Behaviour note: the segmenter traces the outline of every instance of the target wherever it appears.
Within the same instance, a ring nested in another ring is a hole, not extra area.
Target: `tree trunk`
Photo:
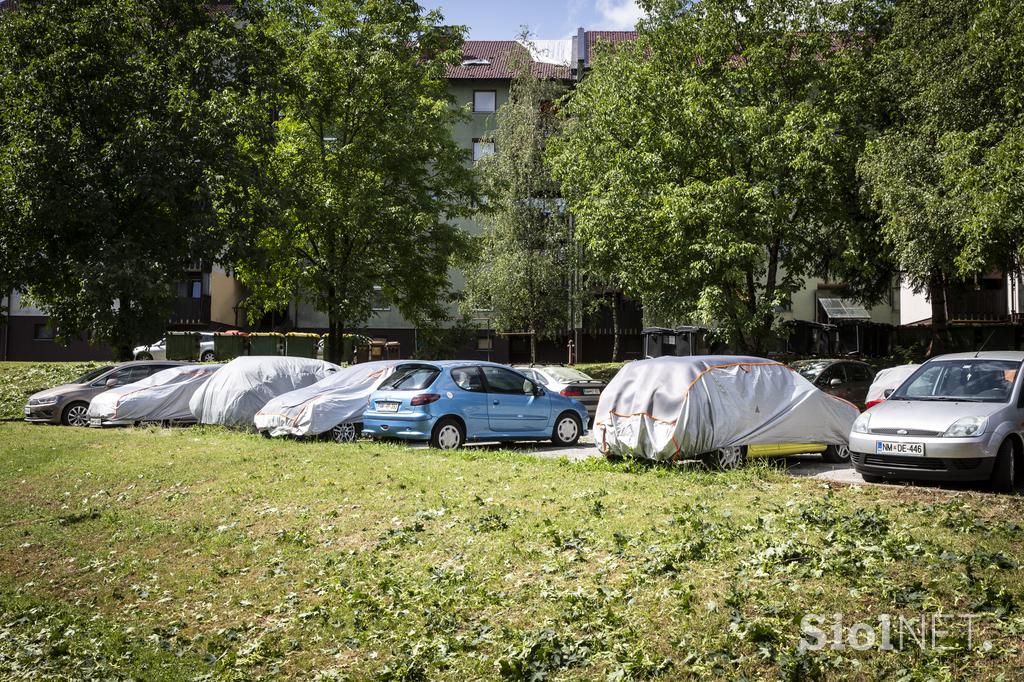
[[[931,324],[932,337],[926,354],[929,358],[944,352],[949,335],[946,293],[946,286],[944,275],[940,272],[934,272],[929,279],[928,290],[932,313]]]
[[[531,364],[536,364],[537,361],[536,356],[536,335],[535,331],[531,330],[530,335],[530,350]]]
[[[620,347],[621,335],[619,309],[621,298],[621,292],[616,290],[613,294],[612,301],[612,314],[613,336],[612,362],[619,362],[621,349]]]

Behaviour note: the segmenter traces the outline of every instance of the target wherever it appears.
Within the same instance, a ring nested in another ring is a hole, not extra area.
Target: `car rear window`
[[[576,369],[564,367],[549,367],[544,369],[543,372],[560,382],[567,383],[581,381],[589,382],[590,381],[595,381],[592,377]]]
[[[425,389],[435,381],[439,374],[439,368],[427,365],[405,365],[397,367],[391,377],[379,386],[381,390],[407,390],[412,391]]]

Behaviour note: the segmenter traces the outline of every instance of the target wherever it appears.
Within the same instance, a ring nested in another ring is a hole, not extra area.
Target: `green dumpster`
[[[227,361],[246,354],[247,346],[247,333],[236,331],[228,331],[230,332],[214,333],[214,354],[217,361]]]
[[[199,357],[200,339],[200,335],[195,332],[179,332],[167,332],[166,337],[166,359],[178,361],[194,361]]]
[[[285,335],[285,355],[289,356],[316,359],[319,336],[315,334],[293,332]]]
[[[281,355],[284,335],[277,333],[253,333],[249,335],[249,355],[274,356]]]

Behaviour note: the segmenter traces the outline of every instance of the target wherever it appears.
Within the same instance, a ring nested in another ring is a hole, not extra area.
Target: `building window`
[[[55,336],[54,329],[45,323],[38,323],[33,325],[33,339],[43,341],[53,341]]]
[[[202,297],[202,280],[197,278],[178,282],[177,289],[177,298],[198,299]]]
[[[496,91],[492,90],[476,90],[473,94],[473,111],[476,113],[493,113],[496,109]]]
[[[493,338],[488,336],[486,337],[477,337],[477,350],[484,351],[489,351],[493,350]]]
[[[483,140],[476,137],[473,141],[473,160],[478,161],[483,158],[495,154],[495,145],[493,141]]]
[[[382,287],[378,286],[373,286],[373,294],[371,302],[371,309],[376,312],[390,311],[391,309],[390,305],[384,297]]]

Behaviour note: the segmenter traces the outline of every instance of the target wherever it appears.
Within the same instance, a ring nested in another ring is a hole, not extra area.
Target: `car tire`
[[[1017,454],[1013,441],[1007,437],[1000,446],[994,463],[990,481],[992,489],[998,492],[1009,493],[1014,491],[1016,482]]]
[[[568,412],[560,414],[556,420],[553,428],[551,440],[555,445],[566,447],[575,445],[578,441],[582,432],[582,422],[578,415]]]
[[[153,357],[151,353],[143,351],[135,355],[134,359],[140,361],[149,360],[153,360]]]
[[[88,421],[87,417],[88,407],[88,403],[80,401],[76,401],[69,404],[64,408],[61,414],[61,423],[66,426],[79,427],[88,427]]]
[[[353,443],[358,439],[362,425],[350,422],[337,425],[331,429],[330,434],[331,440],[337,443]]]
[[[208,350],[201,353],[200,360],[202,362],[211,362],[215,360],[215,355],[213,351]]]
[[[726,471],[736,469],[742,467],[745,462],[747,448],[744,446],[731,446],[733,447],[720,448],[712,452],[704,454],[701,458],[708,469],[719,471]]]
[[[437,421],[435,425],[429,442],[432,447],[444,450],[452,450],[461,448],[464,443],[466,438],[465,429],[457,419],[450,417],[445,417]]]
[[[850,450],[847,444],[841,445],[829,445],[822,455],[823,461],[830,463],[850,463]]]
[[[868,483],[882,483],[887,480],[882,476],[873,474],[860,474],[863,480]]]

